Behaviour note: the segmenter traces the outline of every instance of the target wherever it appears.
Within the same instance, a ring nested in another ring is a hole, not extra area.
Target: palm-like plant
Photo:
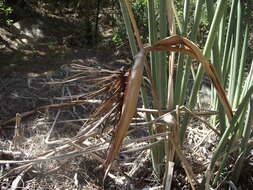
[[[237,144],[240,139],[243,143],[234,150],[241,155],[236,163],[236,168],[241,169],[246,158],[249,154],[249,139],[252,135],[252,119],[249,118],[252,111],[252,103],[249,103],[252,92],[252,68],[246,78],[245,66],[246,54],[249,32],[249,26],[248,18],[250,14],[251,3],[246,3],[239,0],[232,0],[231,6],[227,0],[220,0],[216,3],[209,1],[197,0],[194,4],[187,0],[184,1],[184,13],[182,21],[179,20],[176,12],[174,2],[162,0],[156,2],[147,0],[149,31],[149,40],[150,46],[143,47],[131,4],[128,0],[120,0],[121,9],[126,27],[133,56],[137,55],[129,80],[124,101],[124,108],[122,111],[122,121],[120,121],[113,141],[112,148],[108,155],[106,165],[108,169],[119,149],[135,111],[138,94],[138,89],[141,85],[141,79],[144,67],[152,87],[152,95],[154,100],[151,104],[147,100],[147,93],[144,88],[141,89],[144,106],[158,109],[158,115],[146,114],[147,121],[162,114],[161,109],[167,108],[169,112],[177,106],[183,105],[186,98],[186,89],[190,74],[194,76],[194,81],[187,106],[190,110],[194,109],[197,101],[198,93],[205,70],[212,81],[214,91],[212,93],[212,106],[220,112],[214,120],[214,124],[218,123],[219,134],[222,134],[202,183],[207,189],[212,179],[212,185],[217,185],[220,180],[221,175],[231,151],[231,146]],[[161,166],[164,161],[167,165],[165,174],[170,173],[168,164],[174,160],[175,151],[185,170],[190,179],[194,179],[191,169],[187,165],[179,149],[184,141],[187,127],[189,123],[190,114],[186,114],[182,122],[171,119],[167,127],[160,128],[154,125],[150,125],[150,133],[152,134],[169,130],[171,135],[165,139],[165,144],[161,144],[155,145],[152,149],[152,161],[154,170],[159,176],[161,173]],[[169,38],[165,38],[167,35],[176,33],[176,25],[180,26],[177,33],[186,36],[190,27],[191,31],[188,36],[190,40],[196,41],[202,10],[203,4],[206,4],[209,23],[210,27],[202,55],[201,51],[190,41],[183,37],[179,36],[173,36]],[[212,178],[216,163],[222,156],[222,163],[219,168],[216,176]],[[194,17],[193,21],[189,21],[190,13],[189,4],[195,8]],[[199,65],[197,69],[191,67],[191,63],[194,59],[204,64]],[[174,52],[168,55],[163,51],[180,52],[177,61]],[[173,78],[175,65],[177,64],[175,86]],[[246,26],[243,36],[241,29],[242,22]],[[237,27],[233,28],[232,22],[237,19]],[[234,177],[235,183],[239,178],[239,172]],[[147,53],[150,53],[149,60],[145,59]],[[134,104],[128,105],[129,100],[134,101]],[[226,94],[224,89],[228,90],[228,100]],[[230,104],[236,112],[233,114]],[[174,16],[178,22],[175,25]],[[168,184],[169,178],[164,178],[168,181],[164,184]],[[185,58],[185,54],[191,55]],[[141,52],[137,54],[138,48]],[[191,187],[195,188],[193,182]],[[206,61],[210,59],[212,63]],[[216,7],[214,12],[214,3]],[[217,94],[219,98],[217,102]],[[177,128],[179,124],[181,128]]]

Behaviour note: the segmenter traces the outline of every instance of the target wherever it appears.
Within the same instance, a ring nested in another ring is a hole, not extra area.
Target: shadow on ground
[[[120,49],[112,46],[110,40],[112,36],[100,36],[99,42],[91,48],[90,45],[85,44],[85,39],[82,40],[80,30],[75,26],[57,18],[46,18],[40,17],[38,18],[29,18],[15,23],[13,27],[7,28],[0,28],[0,101],[0,120],[4,120],[14,116],[17,113],[21,113],[35,108],[39,106],[50,104],[50,97],[57,95],[61,95],[49,89],[42,86],[35,89],[30,86],[30,81],[38,81],[42,83],[47,81],[50,77],[54,77],[59,70],[64,65],[68,65],[73,63],[82,64],[90,66],[107,68],[112,70],[120,68],[125,65],[129,65],[131,62],[128,50],[124,49]]]
[[[30,73],[35,73],[39,74],[54,70],[60,67],[61,65],[70,64],[77,61],[78,62],[86,63],[90,64],[97,63],[106,67],[113,65],[119,65],[127,62],[125,61],[130,55],[125,51],[121,52],[111,45],[110,36],[103,37],[101,34],[97,40],[98,42],[91,47],[89,36],[84,35],[79,27],[58,18],[46,18],[40,17],[38,18],[29,18],[17,22],[9,28],[0,28],[0,70],[2,76],[9,75],[15,73],[21,73],[25,74]]]

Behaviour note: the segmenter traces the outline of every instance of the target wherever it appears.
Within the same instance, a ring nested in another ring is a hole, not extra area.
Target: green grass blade
[[[247,156],[250,154],[250,150],[248,150],[249,145],[248,142],[249,138],[250,140],[251,133],[253,126],[253,116],[252,118],[253,112],[253,98],[252,95],[250,99],[249,110],[247,114],[246,122],[242,136],[242,140],[240,146],[241,144],[241,153],[239,159],[236,166],[235,167],[234,171],[237,171],[235,172],[234,173],[234,177],[236,182],[238,181],[243,167],[243,165]]]
[[[175,91],[174,96],[174,105],[181,105],[183,100],[184,96],[181,94],[183,90],[182,88],[182,84],[184,81],[183,79],[182,81],[183,75],[182,69],[185,67],[185,55],[181,54],[179,54],[178,59],[178,61],[176,77]],[[184,17],[182,29],[182,34],[180,35],[186,36],[187,30],[187,25],[189,18],[189,2],[190,1],[186,0],[184,2]]]
[[[225,39],[226,35],[225,37],[226,31],[226,18],[228,6],[226,3],[225,6],[224,14],[221,20],[219,28],[219,37],[218,35],[219,41],[219,52],[221,57],[225,56],[224,55],[225,42],[226,38]]]
[[[252,67],[253,63],[253,60],[251,66],[251,67],[248,75],[245,81],[245,84],[243,89],[242,94],[240,101],[242,101],[243,96],[244,97],[248,90],[253,84],[253,65]]]
[[[233,132],[233,128],[234,129],[239,118],[243,112],[245,108],[246,107],[247,107],[249,101],[252,95],[253,91],[253,86],[251,87],[250,87],[242,101],[238,107],[238,108],[233,117],[230,123],[230,125],[226,130],[221,139],[212,157],[210,165],[210,166],[212,170],[215,165],[215,163],[220,155],[223,151],[226,144],[229,139],[229,135]]]
[[[208,59],[210,58],[211,50],[213,46],[214,41],[216,36],[219,24],[223,14],[224,14],[225,7],[224,3],[226,3],[226,0],[220,0],[218,3],[214,16],[212,23],[204,50],[203,55]],[[188,106],[190,108],[188,109],[193,109],[196,103],[197,98],[197,94],[200,87],[201,81],[203,77],[204,72],[203,67],[202,65],[199,65],[196,77],[191,94]],[[182,141],[184,138],[186,126],[188,122],[189,117],[185,117],[182,127],[184,128],[180,131],[180,137]]]
[[[221,62],[219,48],[218,40],[215,40],[212,50],[211,62],[213,63],[216,70],[219,78],[222,83],[223,83],[221,79],[222,79],[221,74]],[[218,105],[220,105],[219,108],[220,110],[222,105],[219,103],[215,89],[212,85],[211,88],[211,104],[214,110],[216,110],[218,109]],[[214,11],[213,2],[209,0],[206,0],[208,22],[211,23],[213,19]],[[225,112],[222,111],[218,116],[221,119],[222,123],[221,125],[223,125],[226,123],[223,123],[225,116]],[[216,122],[217,116],[214,116],[213,121],[213,125],[216,125]],[[222,19],[224,16],[223,14],[223,16]]]
[[[155,8],[154,1],[152,0],[147,0],[148,18],[149,37],[149,43],[152,45],[158,40],[157,35],[158,32],[155,13]],[[156,68],[156,63],[158,59],[157,56],[157,52],[152,52],[150,53],[150,57],[151,69],[152,75],[154,79],[157,78],[157,72],[158,72]],[[157,86],[156,82],[154,82],[155,90],[157,90]]]
[[[168,78],[167,74],[168,68],[168,63],[166,55],[166,52],[159,52],[159,60],[156,64],[158,72],[157,80],[156,80],[158,85],[157,88],[158,92],[158,96],[160,100],[162,108],[165,108],[167,104],[167,84]],[[160,0],[159,7],[159,23],[160,39],[167,37],[168,33],[167,23],[166,8],[166,0]]]
[[[136,43],[135,37],[134,34],[131,23],[131,21],[130,21],[128,13],[127,8],[124,1],[122,0],[119,1],[121,9],[121,13],[122,13],[125,26],[125,29],[126,27],[128,37],[131,50],[132,55],[133,57],[137,54],[138,50]]]
[[[182,84],[180,87],[180,99],[178,104],[176,105],[180,105],[184,103],[184,98],[186,95],[186,91],[187,87],[186,87],[187,85],[190,73],[192,59],[191,57],[187,57],[186,63],[185,65],[185,69],[183,73],[183,77],[182,79],[180,78],[177,80],[182,80]],[[190,38],[192,41],[196,41],[197,35],[197,34],[199,27],[202,10],[202,6],[204,2],[204,0],[199,0],[196,2],[196,6],[194,16],[194,21],[192,29],[190,34]],[[179,71],[181,69],[180,67]],[[183,130],[185,130],[184,128]]]
[[[226,129],[221,138],[213,154],[212,155],[211,161],[209,167],[209,171],[206,171],[205,177],[203,179],[201,183],[201,187],[203,187],[205,183],[207,175],[211,175],[213,174],[208,173],[214,170],[215,164],[219,157],[225,152],[229,152],[230,148],[232,148],[231,146],[231,142],[233,142],[234,137],[235,139],[236,134],[235,134],[238,128],[238,121],[240,117],[241,117],[248,105],[248,103],[253,93],[253,86],[251,86],[248,90],[242,101],[239,105],[237,110],[234,115],[231,121],[230,122],[229,127],[226,127]],[[232,136],[233,137],[229,138],[231,134]]]
[[[232,36],[234,29],[235,12],[238,0],[233,0],[230,12],[229,20],[227,30],[226,38],[224,48],[224,52],[222,58],[223,56],[222,63],[222,68],[221,70],[223,78],[224,84],[226,84],[225,78],[226,80],[229,64],[229,53],[231,52]]]
[[[239,73],[239,60],[240,52],[242,52],[238,49],[241,48],[241,19],[242,21],[241,12],[241,3],[242,2],[238,1],[237,8],[237,19],[236,30],[235,47],[233,59],[230,75],[230,79],[229,88],[228,92],[231,103],[233,108],[237,107],[238,101],[239,99],[236,100],[235,97],[236,89],[238,86],[237,82],[239,81],[237,80],[239,75],[242,75],[242,73]]]
[[[160,109],[165,107],[167,103],[167,81],[168,79],[167,74],[168,68],[167,70],[166,52],[152,52],[150,55],[152,77],[155,85],[155,89],[157,92],[158,97],[160,101]],[[156,13],[157,9],[155,9],[155,3],[151,0],[147,0],[148,9],[149,29],[149,41],[151,45],[158,40],[158,36],[162,38],[166,37],[168,32],[167,24],[166,9],[166,0],[160,0],[158,6],[159,20],[157,25],[155,12]],[[160,167],[161,169],[161,163],[163,162],[165,153],[164,152],[164,144],[162,143],[153,147],[151,152],[152,160],[152,164],[156,174],[160,176],[161,172]],[[155,133],[153,126],[150,129],[150,133],[153,134]],[[156,27],[159,26],[159,28]]]
[[[220,61],[220,55],[218,41],[219,40],[214,40],[214,44],[212,50],[212,63],[213,63],[219,77],[221,76]],[[213,4],[210,0],[206,0],[207,10],[208,22],[211,23],[212,23],[213,18],[214,14],[214,9]],[[217,39],[217,37],[215,38]],[[225,8],[224,9],[225,11]]]
[[[236,86],[235,99],[234,103],[237,105],[240,99],[241,94],[243,87],[243,79],[245,71],[244,72],[245,67],[246,57],[248,47],[249,37],[249,23],[247,23],[246,26],[245,31],[243,44],[242,49],[240,63],[239,71],[238,78],[237,76],[238,81]]]
[[[227,61],[225,65],[224,71],[222,72],[225,89],[228,86],[229,82],[229,72],[228,72],[230,69],[231,65],[230,63],[232,62],[233,56],[234,47],[235,41],[233,35],[232,35],[229,48],[229,52],[227,57]],[[222,62],[222,66],[224,66],[223,64]]]

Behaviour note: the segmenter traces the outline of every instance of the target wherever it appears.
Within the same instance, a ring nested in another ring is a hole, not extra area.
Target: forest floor
[[[22,114],[35,109],[41,106],[50,105],[64,102],[57,99],[63,96],[62,91],[64,89],[63,85],[48,85],[47,82],[64,80],[68,75],[68,68],[72,64],[78,64],[98,68],[116,70],[124,66],[129,66],[131,63],[129,52],[126,48],[118,48],[113,46],[111,42],[111,29],[105,28],[102,32],[97,44],[93,47],[80,44],[81,43],[73,30],[77,28],[63,22],[52,19],[39,18],[35,19],[26,18],[17,23],[21,26],[20,30],[14,27],[6,28],[0,28],[0,46],[1,50],[0,55],[0,69],[1,73],[0,78],[0,121],[2,122],[13,117],[18,113]],[[35,173],[30,169],[24,173],[24,177],[15,185],[15,181],[23,169],[12,172],[12,170],[15,166],[7,164],[1,165],[0,180],[0,189],[8,189],[12,186],[23,187],[23,189],[102,189],[104,185],[102,181],[103,177],[103,171],[97,168],[102,164],[93,160],[90,156],[84,157],[68,160],[69,165],[65,162],[54,172],[48,172],[49,169],[56,168],[60,164],[46,164],[45,168],[36,165],[35,169],[40,173]],[[44,142],[45,138],[50,130],[50,123],[59,109],[53,110],[46,114],[42,112],[32,114],[31,117],[22,118],[23,135],[26,140],[16,149],[13,148],[13,139],[15,131],[15,122],[8,125],[1,125],[0,160],[18,160],[31,158],[47,150],[49,145]],[[84,123],[83,121],[74,121],[74,123],[65,124],[60,122],[52,135],[56,138],[64,137],[69,138],[77,133]],[[63,110],[59,119],[60,121],[82,119],[86,117],[90,114],[88,108],[84,106],[73,106]],[[74,85],[68,93],[85,92]],[[116,185],[108,183],[105,189],[122,189]],[[18,155],[12,155],[14,151]]]
[[[93,48],[81,47],[77,38],[70,32],[74,29],[64,22],[40,18],[36,19],[27,18],[15,25],[22,28],[0,28],[1,44],[0,58],[1,62],[0,67],[1,72],[0,79],[0,119],[2,123],[19,113],[23,116],[28,111],[35,110],[29,116],[23,117],[21,121],[22,129],[21,135],[23,140],[17,145],[16,138],[15,121],[1,126],[0,159],[14,162],[1,165],[0,179],[1,189],[17,188],[30,189],[143,189],[151,187],[159,187],[161,182],[154,174],[151,169],[150,152],[146,150],[139,153],[122,154],[119,159],[121,163],[120,170],[109,174],[108,178],[103,182],[104,171],[101,167],[106,151],[97,155],[100,159],[94,159],[93,154],[86,156],[75,156],[70,159],[52,160],[27,164],[15,162],[19,160],[29,160],[40,158],[42,154],[56,148],[59,144],[50,143],[49,138],[56,140],[74,137],[82,128],[85,124],[85,120],[94,109],[94,105],[80,105],[64,108],[60,107],[46,110],[36,110],[43,106],[66,103],[73,99],[64,100],[64,97],[70,97],[90,90],[89,84],[77,82],[73,84],[47,84],[51,82],[63,81],[72,75],[71,70],[73,64],[85,65],[91,67],[115,70],[119,69],[123,66],[129,67],[132,61],[129,51],[125,46],[116,47],[112,45],[111,38],[112,30],[106,27],[102,32],[98,43]],[[189,189],[189,185],[185,180],[184,172],[182,168],[177,169],[173,183],[175,189],[182,188]],[[130,135],[130,139],[148,135],[145,129],[134,129],[134,134]],[[98,141],[102,137],[97,137],[92,141]],[[50,128],[54,128],[51,134],[49,135]]]

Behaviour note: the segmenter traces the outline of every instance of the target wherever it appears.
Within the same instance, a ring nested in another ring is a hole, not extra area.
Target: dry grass
[[[27,88],[36,87],[37,93],[43,95],[38,98],[51,100],[51,104],[40,110],[36,109],[27,115],[23,115],[21,123],[25,140],[14,149],[13,144],[14,127],[12,122],[2,126],[6,137],[1,139],[1,149],[4,150],[1,154],[1,186],[8,188],[12,186],[14,190],[21,186],[25,189],[122,189],[126,188],[135,189],[141,189],[145,187],[160,187],[161,181],[152,173],[149,155],[149,148],[153,145],[149,143],[149,139],[154,138],[163,139],[167,134],[159,134],[153,137],[147,136],[147,129],[142,118],[138,116],[133,120],[126,138],[120,153],[112,167],[112,169],[107,178],[103,182],[104,170],[101,165],[105,162],[106,153],[110,144],[113,133],[115,122],[103,121],[101,119],[104,115],[98,114],[99,117],[90,118],[91,114],[100,113],[95,111],[101,102],[106,102],[105,99],[112,96],[104,93],[95,97],[91,92],[97,91],[98,89],[92,80],[81,81],[80,77],[82,74],[78,75],[79,80],[71,80],[77,78],[76,71],[76,65],[62,67],[58,72],[58,75],[45,76],[41,76],[34,78]],[[199,122],[194,124],[188,132],[187,142],[184,153],[192,165],[195,174],[202,174],[203,170],[208,159],[209,153],[208,146],[212,146],[213,140],[213,133]],[[172,186],[180,188],[185,187],[189,188],[189,184],[185,180],[183,169],[178,168],[173,179]],[[51,97],[48,96],[49,92],[44,96],[39,87],[42,85],[52,92]],[[89,102],[77,104],[65,104],[71,101],[80,101],[89,100]],[[82,71],[82,73],[86,75],[90,73],[92,77],[98,77],[98,75],[90,71],[86,73]],[[122,71],[116,71],[109,74],[118,74]],[[157,123],[162,122],[160,119],[152,121]],[[140,114],[146,110],[138,109]],[[118,117],[115,112],[111,117]],[[60,106],[49,106],[56,104]],[[89,97],[87,100],[83,97]],[[99,68],[96,72],[101,71]]]

